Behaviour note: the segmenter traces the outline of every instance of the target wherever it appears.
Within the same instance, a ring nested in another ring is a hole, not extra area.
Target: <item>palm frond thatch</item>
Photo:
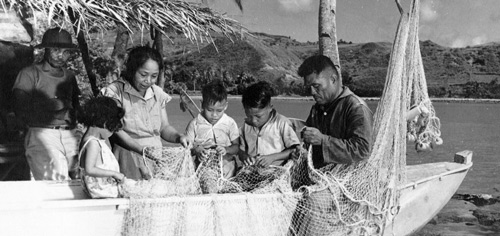
[[[97,28],[103,31],[115,28],[117,24],[122,24],[131,32],[135,29],[145,29],[152,27],[167,36],[167,31],[172,29],[183,33],[185,37],[193,41],[212,41],[211,32],[218,32],[228,36],[234,34],[247,33],[246,29],[236,21],[199,4],[195,3],[176,0],[0,0],[0,6],[7,10],[14,9],[20,12],[28,12],[37,17],[39,13],[50,22],[57,18],[55,22],[61,26],[68,24],[75,26],[78,31],[88,32],[93,29]],[[77,20],[70,19],[73,15]]]

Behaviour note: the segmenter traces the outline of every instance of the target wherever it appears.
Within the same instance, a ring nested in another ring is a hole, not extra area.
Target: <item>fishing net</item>
[[[411,18],[409,24],[410,29],[408,37],[408,43],[406,51],[406,75],[405,75],[408,80],[407,90],[406,94],[407,98],[407,110],[410,110],[407,124],[407,140],[415,143],[415,148],[418,152],[423,151],[431,151],[435,145],[440,145],[444,142],[440,137],[440,121],[437,116],[431,101],[428,96],[426,80],[420,49],[418,34],[418,29],[419,15],[417,14]]]
[[[216,150],[208,150],[205,154],[201,163],[196,172],[199,179],[201,188],[203,193],[217,193],[221,194],[226,193],[240,193],[244,192],[253,193],[273,193],[292,192],[290,184],[290,169],[293,165],[292,161],[283,166],[272,166],[264,168],[253,165],[245,166],[233,177],[229,179],[225,179],[223,176],[223,167],[222,156],[217,153]]]
[[[291,163],[283,167],[275,167],[261,168],[254,166],[245,167],[234,177],[226,180],[223,176],[222,156],[214,150],[210,150],[204,155],[203,160],[195,172],[192,158],[189,150],[180,147],[176,148],[167,147],[161,148],[148,147],[144,151],[144,157],[154,161],[154,166],[150,167],[154,176],[151,180],[129,181],[122,185],[122,196],[130,198],[129,207],[125,215],[122,231],[124,235],[254,235],[279,235],[286,231],[291,220],[293,212],[300,196],[291,191],[289,180]],[[269,224],[269,219],[273,219],[273,224]]]
[[[409,12],[401,15],[392,49],[383,93],[374,116],[374,124],[372,136],[373,143],[372,150],[368,161],[347,165],[327,166],[317,170],[311,167],[300,170],[297,176],[305,176],[304,180],[297,179],[293,182],[298,182],[297,186],[309,182],[315,183],[309,186],[303,185],[299,188],[305,189],[306,196],[298,204],[292,224],[292,229],[296,235],[383,235],[386,226],[398,210],[400,194],[397,187],[406,182],[406,147],[407,127],[416,128],[418,136],[415,141],[424,142],[426,138],[435,139],[439,136],[439,120],[435,117],[435,113],[427,93],[423,66],[419,50],[418,25],[419,1],[415,0],[411,4]],[[417,114],[417,120],[428,119],[420,124],[411,124],[414,120],[407,122],[407,111],[417,105],[421,112]],[[303,151],[303,155],[311,156],[310,152]]]
[[[143,157],[153,161],[153,166],[147,166],[152,174],[152,179],[139,181],[127,180],[121,186],[121,193],[123,197],[134,198],[156,198],[172,196],[199,194],[201,193],[200,185],[195,173],[194,166],[189,150],[181,147],[146,147],[143,152]]]
[[[165,191],[165,195],[154,195],[145,196],[154,192],[148,188],[136,192],[140,197],[132,197],[124,226],[123,235],[310,235],[382,235],[398,210],[400,194],[398,189],[406,180],[406,140],[411,134],[417,146],[440,144],[439,122],[427,93],[422,61],[419,50],[418,29],[419,0],[413,0],[408,13],[402,12],[391,53],[384,91],[374,116],[372,151],[368,160],[348,165],[328,165],[316,170],[313,165],[311,147],[301,147],[297,149],[297,159],[290,160],[285,166],[264,168],[256,166],[245,166],[233,177],[226,180],[223,176],[222,158],[215,150],[207,152],[197,170],[193,169],[192,159],[188,151],[177,150],[178,156],[165,149],[153,151],[154,155],[144,155],[157,161],[151,186],[156,181],[165,181],[176,186],[168,185],[165,189],[178,188],[182,191]]]

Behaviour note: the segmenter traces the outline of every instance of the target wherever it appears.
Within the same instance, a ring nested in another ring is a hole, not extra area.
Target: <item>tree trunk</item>
[[[77,19],[80,17],[70,8],[68,8],[69,15],[74,27],[73,28],[76,35],[77,33],[77,38],[78,44],[82,57],[89,80],[91,87],[91,89],[95,97],[99,92],[99,91],[96,84],[96,77],[94,73],[93,72],[93,67],[89,54],[88,46],[86,42],[84,32],[81,30],[78,31],[77,26],[78,24]]]
[[[116,34],[116,36],[113,51],[110,57],[114,60],[115,64],[115,69],[112,73],[111,80],[110,80],[106,82],[111,83],[113,79],[114,80],[119,78],[121,74],[121,70],[125,62],[125,60],[127,53],[127,49],[130,36],[129,32],[125,26],[122,25],[124,24],[117,23]]]
[[[162,62],[163,64],[163,49],[162,34],[157,30],[152,27],[150,27],[151,32],[155,32],[151,35],[153,40],[153,49],[155,49],[160,53]],[[160,88],[164,89],[165,83],[164,69],[159,73],[157,84]]]
[[[127,49],[130,36],[128,31],[123,24],[119,23],[117,25],[116,33],[117,33],[116,37],[112,54],[112,58],[119,57],[124,57],[127,53]]]
[[[324,55],[330,58],[336,66],[339,71],[339,75],[341,74],[340,67],[340,63],[337,44],[336,27],[336,21],[335,17],[336,13],[336,0],[320,0],[319,17],[319,50],[320,54]]]

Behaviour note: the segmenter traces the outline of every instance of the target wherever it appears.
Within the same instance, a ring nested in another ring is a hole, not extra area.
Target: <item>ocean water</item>
[[[433,102],[436,112],[441,121],[441,133],[444,141],[443,145],[437,146],[432,152],[416,153],[413,144],[409,144],[407,150],[407,161],[408,165],[447,161],[453,162],[454,153],[468,149],[473,151],[473,165],[459,189],[458,193],[474,193],[500,194],[500,148],[500,104],[484,103]],[[309,113],[310,108],[315,102],[304,100],[280,100],[276,99],[272,102],[277,111],[286,116],[305,119]],[[184,130],[191,118],[189,112],[182,112],[179,107],[179,100],[175,98],[167,105],[167,111],[170,123],[180,131]],[[229,116],[233,117],[240,126],[243,122],[244,114],[240,99],[229,99],[229,106],[226,112]],[[378,102],[370,101],[368,104],[374,113]],[[200,99],[193,99],[199,105]]]

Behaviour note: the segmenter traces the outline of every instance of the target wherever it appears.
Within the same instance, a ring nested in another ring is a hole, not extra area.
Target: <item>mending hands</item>
[[[181,133],[177,139],[177,142],[181,144],[183,147],[188,148],[191,146],[192,142],[186,135],[182,134]]]
[[[225,147],[217,145],[215,148],[215,149],[219,155],[225,156],[227,153],[227,151]]]
[[[304,142],[308,144],[315,145],[321,145],[324,134],[321,133],[318,129],[311,127],[304,127],[301,132],[301,135]]]
[[[118,182],[116,183],[120,183],[124,182],[125,177],[124,174],[123,174],[119,172],[114,172],[116,173],[113,173],[112,177]]]
[[[255,157],[255,161],[254,164],[261,167],[268,167],[274,162],[276,158],[273,157],[273,155],[259,155]]]
[[[253,164],[255,163],[256,157],[251,156],[246,153],[242,152],[240,152],[239,155],[240,160],[243,162],[244,166],[254,165]]]
[[[254,165],[261,167],[269,167],[275,160],[272,155],[260,155],[252,156],[245,154],[243,154],[243,158],[240,154],[240,159],[243,163],[245,166]]]

